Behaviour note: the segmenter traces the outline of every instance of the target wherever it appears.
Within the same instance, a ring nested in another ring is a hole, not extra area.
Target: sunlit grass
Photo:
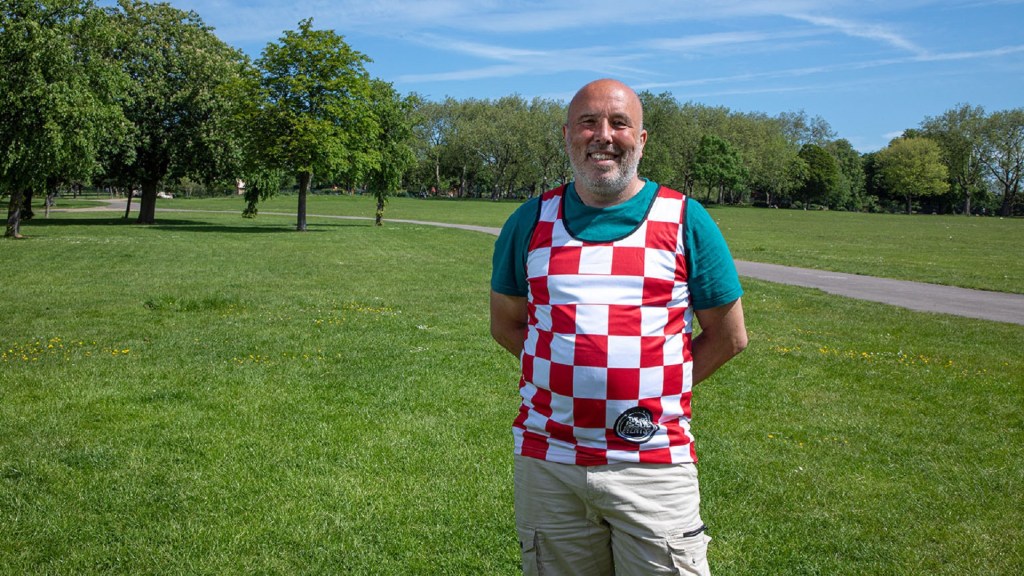
[[[246,221],[233,214],[161,213],[156,226],[138,227],[110,214],[55,215],[26,227],[30,240],[0,242],[0,256],[10,273],[0,289],[6,316],[0,330],[0,549],[0,574],[260,573],[281,574],[517,574],[518,553],[513,525],[510,427],[517,405],[515,360],[488,339],[486,301],[492,236],[423,226],[312,218],[308,233],[295,233],[291,218],[266,216]],[[1017,574],[1024,571],[1019,493],[1024,474],[1024,327],[920,313],[747,280],[745,300],[751,347],[696,391],[694,418],[713,567],[718,574]]]
[[[840,212],[712,207],[710,211],[725,235],[737,259],[1005,292],[1024,293],[1024,263],[1019,247],[1024,244],[1024,220],[955,216],[863,214]],[[393,198],[388,205],[385,218],[457,223],[499,227],[520,203],[477,200]],[[375,203],[369,196],[336,196],[314,196],[309,203],[309,213],[372,219]],[[241,213],[242,199],[233,198],[161,201],[160,206],[224,210]],[[294,213],[296,201],[294,196],[278,196],[260,206],[263,211]]]

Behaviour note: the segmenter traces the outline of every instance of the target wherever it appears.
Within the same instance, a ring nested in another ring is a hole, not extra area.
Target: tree
[[[839,139],[827,143],[823,148],[835,158],[839,173],[838,183],[832,194],[828,198],[828,204],[830,208],[845,208],[860,210],[866,206],[866,200],[864,195],[865,185],[865,176],[862,158],[847,139]]]
[[[374,154],[370,145],[380,131],[371,109],[373,94],[370,79],[363,65],[371,59],[347,45],[343,37],[330,30],[313,30],[312,19],[301,20],[297,30],[285,32],[278,42],[268,44],[258,60],[260,114],[252,120],[259,126],[267,156],[274,166],[293,171],[299,183],[297,231],[305,231],[307,198],[314,174],[356,181],[365,176],[374,166]]]
[[[530,104],[528,112],[528,123],[525,130],[527,137],[527,154],[529,158],[523,184],[529,188],[531,197],[540,194],[556,185],[568,181],[571,173],[571,168],[564,146],[564,140],[561,129],[566,120],[566,108],[558,101],[536,98]]]
[[[640,92],[638,95],[643,105],[644,113],[644,127],[649,134],[640,165],[640,173],[652,180],[688,194],[692,192],[694,182],[693,169],[694,160],[700,141],[697,125],[697,116],[694,112],[696,105],[680,106],[679,102],[669,93],[654,95],[648,92]]]
[[[777,206],[780,201],[789,198],[790,194],[803,183],[806,175],[806,164],[798,155],[798,149],[786,140],[781,133],[767,130],[765,125],[765,132],[758,142],[758,147],[746,156],[752,164],[749,170],[752,188],[764,195],[765,206],[770,207]]]
[[[806,164],[806,176],[801,187],[797,190],[797,194],[802,202],[805,211],[810,203],[827,204],[828,199],[833,193],[839,182],[840,175],[839,168],[834,158],[823,148],[816,144],[803,144],[798,155]]]
[[[504,196],[511,196],[519,183],[529,161],[527,154],[527,142],[529,138],[520,133],[521,128],[529,125],[529,112],[527,103],[519,94],[500,98],[493,102],[487,102],[479,109],[480,115],[476,117],[471,132],[475,149],[483,163],[490,185],[491,199],[497,199]],[[509,128],[516,127],[516,131]]]
[[[781,113],[778,118],[788,139],[795,144],[802,146],[808,144],[823,146],[836,138],[836,134],[829,124],[820,115],[809,119],[805,111],[801,110],[794,113]]]
[[[721,204],[724,200],[725,191],[736,185],[744,176],[742,163],[736,149],[728,142],[714,135],[706,135],[701,138],[694,162],[693,172],[697,181],[705,183],[708,187],[708,201],[713,188],[718,191],[717,202]]]
[[[107,16],[90,2],[66,0],[9,0],[0,5],[0,131],[0,192],[7,191],[10,195],[5,236],[19,238],[22,219],[31,217],[31,198],[34,192],[53,188],[60,182],[86,181],[98,170],[101,151],[123,135],[124,121],[117,101],[126,82],[111,58],[110,23]]]
[[[921,124],[924,135],[937,141],[941,149],[944,162],[947,166],[951,182],[958,196],[962,200],[963,214],[970,216],[972,211],[971,202],[976,191],[982,188],[984,142],[982,138],[982,132],[985,122],[985,114],[982,107],[961,104],[937,117],[927,117]]]
[[[1015,201],[1021,187],[1022,172],[1024,172],[1024,108],[994,112],[984,125],[984,148],[982,160],[986,168],[1001,189],[1002,199],[999,212],[1001,216],[1012,216]]]
[[[906,202],[907,214],[912,214],[912,200],[916,197],[944,194],[948,189],[947,170],[942,162],[940,148],[936,142],[928,138],[916,137],[914,138],[899,138],[890,143],[888,147],[878,152],[876,159],[880,173],[887,187],[905,198]]]
[[[368,175],[368,187],[377,201],[375,224],[381,226],[387,197],[401,185],[402,178],[406,171],[415,161],[411,146],[411,142],[413,135],[411,115],[417,104],[416,97],[401,98],[394,90],[391,84],[380,80],[372,80],[372,112],[380,129],[374,144],[378,157]]]
[[[424,101],[416,97],[417,106],[415,111],[414,140],[415,152],[419,163],[418,174],[425,191],[427,184],[435,195],[449,188],[448,179],[442,173],[442,158],[452,130],[455,101],[450,98],[443,102]]]
[[[218,39],[195,12],[185,12],[164,4],[150,4],[136,0],[119,0],[120,60],[133,81],[123,110],[131,125],[129,137],[130,150],[116,158],[110,169],[110,177],[131,185],[140,183],[142,192],[138,224],[155,223],[155,207],[159,185],[168,177],[192,176],[203,181],[232,177],[237,169],[237,147],[228,126],[234,105],[228,88],[242,71],[243,57]]]

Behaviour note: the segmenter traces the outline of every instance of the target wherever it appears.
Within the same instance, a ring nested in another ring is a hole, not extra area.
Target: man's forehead
[[[625,91],[614,91],[601,94],[582,94],[569,105],[568,114],[571,119],[598,117],[619,118],[638,118],[642,116],[642,108],[638,100]]]

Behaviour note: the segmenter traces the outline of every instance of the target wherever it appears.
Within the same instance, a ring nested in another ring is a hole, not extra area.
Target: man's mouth
[[[591,159],[598,161],[603,161],[614,160],[618,158],[618,155],[610,152],[590,152],[589,155]]]

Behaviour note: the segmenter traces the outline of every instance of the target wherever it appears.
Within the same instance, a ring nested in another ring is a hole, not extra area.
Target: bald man
[[[710,574],[706,557],[708,537],[701,513],[690,405],[692,389],[747,346],[741,299],[742,291],[725,239],[703,207],[680,193],[637,176],[648,134],[643,127],[643,107],[637,95],[621,82],[604,78],[583,86],[570,103],[563,133],[575,180],[524,203],[506,222],[495,245],[490,301],[491,333],[496,341],[521,361],[520,408],[513,425],[516,522],[525,574],[593,575]],[[700,326],[700,335],[692,338],[693,317]]]

